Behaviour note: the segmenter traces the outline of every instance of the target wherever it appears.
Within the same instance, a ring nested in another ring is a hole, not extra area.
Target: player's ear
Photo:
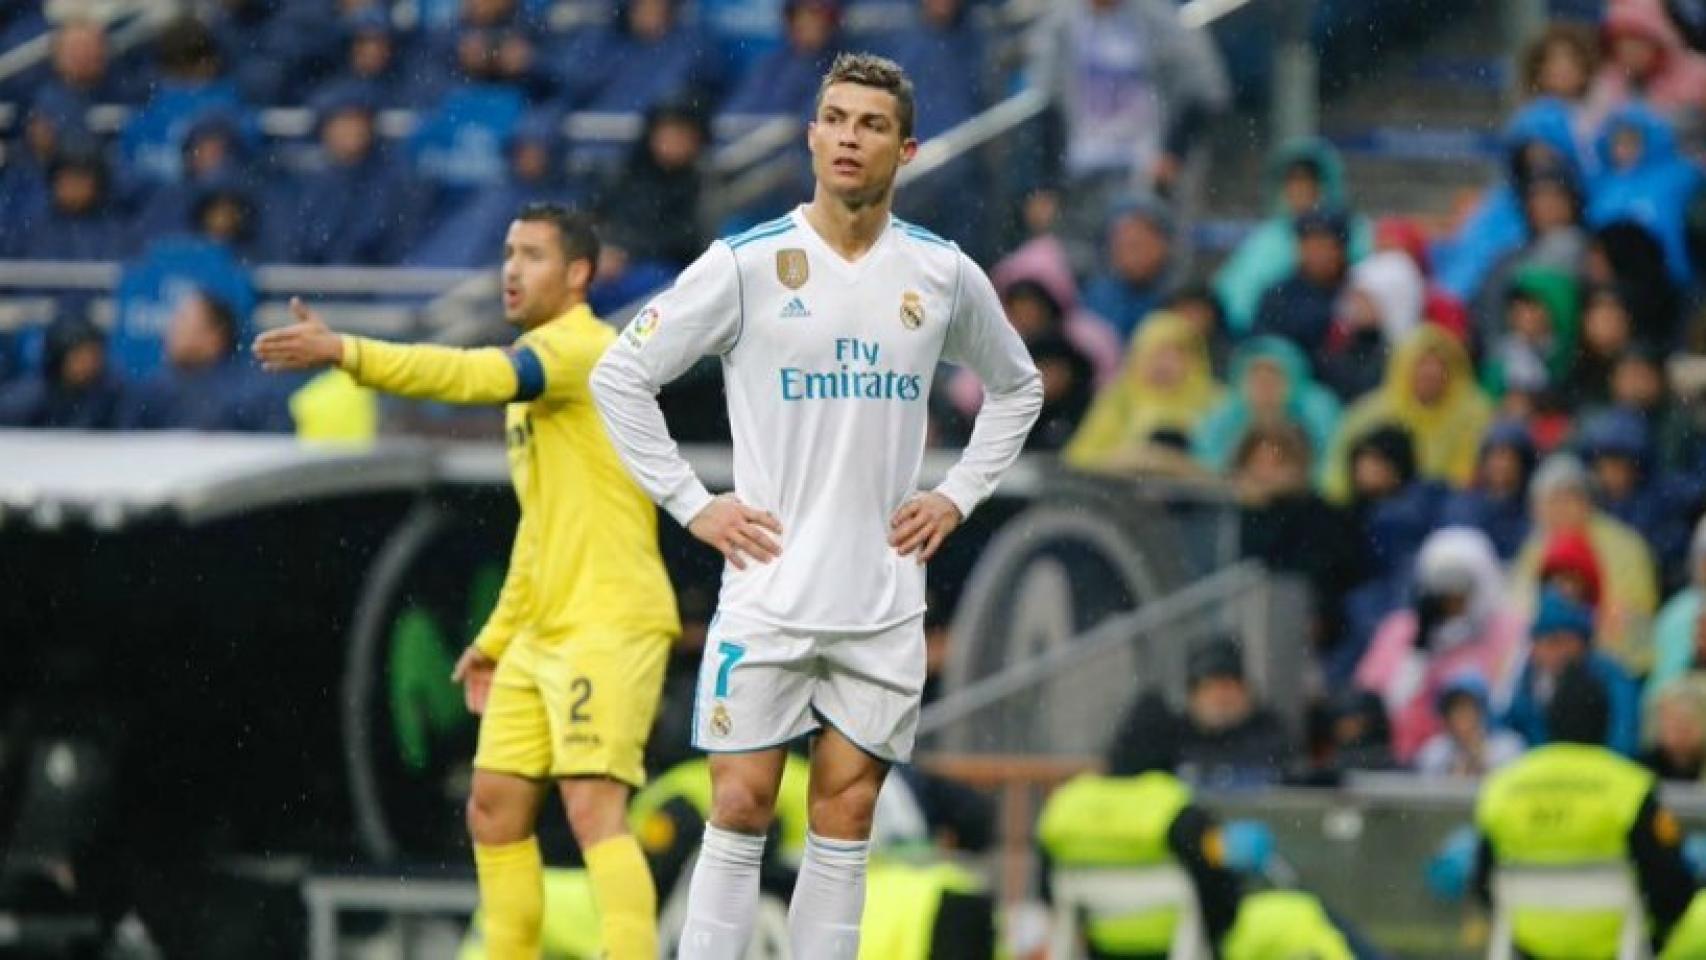
[[[573,289],[584,290],[590,288],[594,276],[595,266],[593,261],[585,257],[579,257],[570,261],[567,266],[569,284]]]
[[[903,140],[900,155],[900,161],[902,165],[909,163],[915,158],[919,148],[919,142],[916,138],[908,137]]]

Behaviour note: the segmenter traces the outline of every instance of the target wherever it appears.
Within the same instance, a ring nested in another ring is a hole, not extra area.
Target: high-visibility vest
[[[1311,894],[1292,890],[1271,890],[1249,894],[1242,899],[1234,924],[1224,938],[1221,947],[1221,960],[1353,960],[1354,954],[1319,900]]]
[[[1673,928],[1659,956],[1659,960],[1692,960],[1706,956],[1706,891],[1696,893],[1689,907]]]
[[[1162,771],[1130,777],[1078,776],[1055,791],[1044,806],[1037,830],[1039,842],[1054,864],[1060,867],[1150,866],[1173,861],[1167,835],[1178,816],[1191,802],[1191,790],[1178,778]],[[1123,954],[1166,953],[1177,925],[1178,911],[1172,908],[1105,918],[1091,918],[1086,929],[1087,940],[1100,951]]]
[[[377,396],[373,390],[358,385],[347,373],[340,370],[328,370],[312,378],[293,393],[287,402],[299,437],[307,441],[341,443],[371,443],[377,434],[379,417]]]
[[[1496,864],[1566,866],[1628,859],[1628,838],[1644,801],[1656,785],[1653,774],[1609,750],[1593,745],[1559,743],[1540,747],[1490,778],[1481,791],[1476,810],[1477,825],[1490,844]],[[1512,916],[1514,941],[1524,952],[1542,959],[1614,957],[1623,917],[1616,911],[1572,911],[1524,908]]]
[[[866,899],[862,917],[859,960],[929,960],[933,953],[936,920],[944,897],[950,894],[976,894],[985,891],[981,878],[955,865],[946,863],[914,864],[886,860],[879,856],[873,858],[869,866]],[[946,931],[949,936],[968,936],[968,931]]]

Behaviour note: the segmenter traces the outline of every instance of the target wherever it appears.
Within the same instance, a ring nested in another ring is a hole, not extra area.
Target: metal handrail
[[[960,157],[1045,112],[1050,104],[1049,96],[1032,86],[1001,101],[922,144],[916,157],[899,175],[897,185],[903,187],[948,166]],[[1252,0],[1191,0],[1178,9],[1182,25],[1192,29],[1201,29],[1247,5]],[[1040,10],[1026,11],[1039,16]]]
[[[951,128],[921,145],[913,161],[901,171],[897,183],[903,187],[944,167],[962,155],[986,143],[1044,112],[1049,106],[1049,96],[1031,87],[1016,94]]]
[[[123,18],[132,18],[122,26],[113,30],[109,42],[112,53],[122,53],[149,39],[176,14],[177,4],[133,0],[126,9],[111,11],[107,23]],[[37,66],[51,55],[53,33],[51,29],[0,54],[0,81],[9,79]]]
[[[255,286],[262,294],[311,290],[328,294],[435,295],[453,291],[463,284],[480,279],[491,271],[411,268],[331,266],[278,264],[258,266],[254,271]],[[115,261],[82,262],[60,261],[0,260],[0,288],[90,290],[110,290],[118,281],[123,265]]]
[[[1262,581],[1265,574],[1259,562],[1245,561],[1215,572],[1128,613],[1108,617],[1070,644],[1061,645],[1030,659],[1009,666],[923,708],[917,732],[920,737],[939,731],[1106,651],[1130,644],[1133,636],[1150,633],[1208,609],[1218,608]]]
[[[1188,28],[1197,29],[1203,28],[1249,4],[1252,0],[1190,0],[1179,9],[1179,16],[1182,24]]]

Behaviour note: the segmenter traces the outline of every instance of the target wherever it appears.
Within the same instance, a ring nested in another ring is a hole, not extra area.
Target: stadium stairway
[[[1374,216],[1401,214],[1439,221],[1449,217],[1464,195],[1485,185],[1495,174],[1497,135],[1509,110],[1501,26],[1496,4],[1475,4],[1456,22],[1417,47],[1368,58],[1376,65],[1325,90],[1321,107],[1320,132],[1344,153],[1351,196],[1359,211]],[[1222,233],[1227,223],[1259,217],[1264,213],[1262,170],[1268,150],[1251,148],[1268,142],[1260,118],[1240,114],[1221,124],[1214,135],[1205,211],[1209,228]]]

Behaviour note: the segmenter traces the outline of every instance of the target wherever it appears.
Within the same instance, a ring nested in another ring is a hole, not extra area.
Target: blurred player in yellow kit
[[[488,622],[455,666],[471,710],[482,715],[467,822],[474,846],[490,958],[538,958],[542,907],[542,866],[534,826],[549,782],[556,781],[595,890],[604,947],[611,960],[654,960],[656,896],[643,854],[624,824],[629,790],[643,784],[642,751],[657,708],[668,649],[680,629],[674,598],[658,549],[656,510],[619,461],[590,398],[588,375],[615,334],[583,302],[598,260],[598,241],[584,218],[551,204],[522,209],[507,233],[502,274],[505,317],[524,331],[511,348],[458,349],[431,345],[398,345],[338,334],[298,300],[291,304],[297,323],[259,336],[254,351],[269,370],[300,370],[339,366],[364,385],[398,395],[456,403],[506,404],[507,455],[522,513],[502,593]]]

